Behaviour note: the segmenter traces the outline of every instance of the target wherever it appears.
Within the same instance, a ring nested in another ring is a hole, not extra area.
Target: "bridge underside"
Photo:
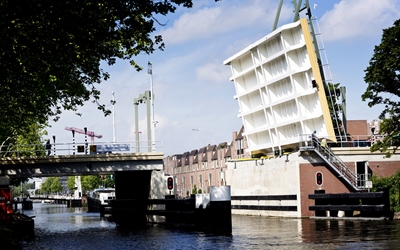
[[[0,176],[7,176],[10,178],[29,177],[62,176],[87,175],[110,174],[114,174],[118,172],[137,171],[142,171],[163,170],[163,153],[136,153],[132,154],[104,154],[90,155],[68,156],[38,157],[18,157],[0,158]]]

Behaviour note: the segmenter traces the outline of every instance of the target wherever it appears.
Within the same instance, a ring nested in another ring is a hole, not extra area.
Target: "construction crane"
[[[65,127],[65,130],[71,131],[75,131],[77,133],[81,134],[85,134],[91,138],[91,142],[93,145],[94,141],[94,137],[98,138],[102,138],[102,135],[96,134],[95,132],[91,131],[86,131],[86,134],[85,131],[86,130],[72,127]]]

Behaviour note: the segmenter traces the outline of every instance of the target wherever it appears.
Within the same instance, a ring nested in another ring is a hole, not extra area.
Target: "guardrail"
[[[378,140],[381,140],[386,136],[382,135],[375,134],[373,135],[348,135],[347,137],[343,138],[344,137],[321,135],[317,135],[317,139],[320,141],[325,138],[329,147],[369,147],[373,144]],[[312,146],[311,134],[302,134],[300,135],[299,136],[299,148]]]
[[[72,196],[60,195],[33,195],[29,196],[30,199],[34,199],[47,200],[72,200],[77,199]]]
[[[331,142],[330,146],[326,145],[322,146],[320,140],[312,141],[309,136],[302,135],[305,140],[300,140],[300,151],[313,151],[319,155],[328,165],[328,166],[332,171],[337,173],[339,178],[343,180],[355,190],[353,191],[360,191],[366,189],[365,182],[361,183],[361,176],[352,171],[342,160],[333,153],[330,148],[334,146],[339,147],[355,147],[354,142],[350,141],[344,142]],[[335,143],[335,145],[331,144]],[[356,142],[359,143],[359,141]]]
[[[51,148],[46,149],[46,144],[17,144],[3,145],[0,149],[0,157],[16,157],[25,156],[68,155],[102,154],[107,153],[130,153],[151,152],[153,148],[158,149],[163,147],[162,141],[148,142],[150,141],[141,141],[137,142],[97,142],[93,144],[86,142],[64,143],[50,143]]]

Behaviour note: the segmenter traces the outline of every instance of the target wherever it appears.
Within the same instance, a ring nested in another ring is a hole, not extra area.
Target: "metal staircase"
[[[323,147],[319,141],[315,141],[315,146],[311,147],[307,147],[304,151],[313,151],[323,159],[327,165],[333,172],[337,174],[337,177],[355,191],[362,191],[366,188],[363,186],[358,186],[359,180],[359,176],[355,173],[348,167],[344,164],[345,163],[328,148],[330,147]]]

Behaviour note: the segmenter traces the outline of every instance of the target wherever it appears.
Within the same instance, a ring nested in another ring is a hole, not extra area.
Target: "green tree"
[[[148,0],[128,0],[124,1],[92,0],[67,0],[63,1],[41,0],[24,1],[2,0],[0,4],[0,27],[2,37],[0,41],[0,108],[2,115],[0,126],[7,137],[27,126],[33,121],[43,124],[51,117],[56,121],[63,110],[71,110],[77,113],[79,107],[89,100],[97,103],[99,108],[107,116],[110,112],[104,104],[99,104],[100,93],[95,86],[110,78],[109,74],[101,68],[101,61],[113,66],[118,59],[129,60],[130,64],[137,70],[142,69],[132,58],[143,52],[149,54],[158,49],[162,50],[165,46],[160,35],[155,34],[157,25],[164,25],[156,19],[174,12],[180,6],[192,8],[192,0],[166,0],[162,1]]]
[[[111,177],[111,175],[104,175],[104,180],[102,180],[101,176],[96,176],[92,175],[94,176],[81,176],[81,180],[82,192],[87,194],[89,192],[95,189],[99,188],[103,186],[107,188],[114,187],[114,181]],[[71,190],[75,190],[76,186],[75,181],[75,176],[69,176],[67,179],[67,187]]]
[[[112,180],[110,175],[104,175],[104,180],[102,180],[101,176],[98,176],[92,175],[90,176],[82,176],[81,178],[82,192],[84,193],[88,193],[89,191],[105,186],[103,187],[110,188],[115,186],[114,181]]]
[[[27,197],[29,194],[28,189],[33,189],[34,187],[34,183],[23,182],[18,185],[15,185],[13,188],[13,196],[20,196]],[[22,189],[21,187],[22,185]]]
[[[400,212],[400,171],[397,171],[394,175],[387,177],[381,176],[383,177],[378,177],[375,175],[372,176],[371,180],[373,184],[372,192],[375,192],[382,188],[389,188],[390,206],[391,211],[396,212]]]
[[[36,122],[28,125],[20,130],[15,132],[14,136],[9,138],[9,140],[3,142],[8,144],[3,144],[1,156],[44,156],[45,154],[44,141],[41,140],[43,136],[47,135],[47,131],[45,129],[46,124],[40,124]]]
[[[45,143],[41,141],[42,136],[47,135],[47,131],[44,129],[47,124],[40,124],[36,122],[31,122],[27,126],[17,130],[12,129],[12,134],[8,135],[4,134],[4,130],[0,129],[0,157],[11,156],[43,156],[45,153],[43,143]],[[24,177],[22,178],[14,178],[10,179],[10,185],[14,186],[18,185],[22,182],[26,182],[29,178]],[[1,124],[1,118],[0,121]]]
[[[385,138],[372,146],[370,151],[380,151],[385,152],[388,158],[396,151],[398,146],[391,147],[394,141],[398,137],[400,129],[400,102],[397,100],[400,95],[400,20],[397,20],[392,27],[383,30],[382,40],[380,44],[375,46],[374,53],[365,72],[364,80],[368,85],[366,90],[362,95],[362,101],[368,101],[368,106],[372,107],[376,105],[384,105],[384,108],[379,117],[383,121],[380,126],[380,134],[384,134]]]
[[[75,185],[75,176],[69,176],[67,179],[67,185],[68,189],[72,191],[75,190],[76,186]]]
[[[60,182],[60,178],[58,177],[48,177],[42,185],[41,188],[41,193],[46,194],[60,192],[63,190],[62,186]]]

